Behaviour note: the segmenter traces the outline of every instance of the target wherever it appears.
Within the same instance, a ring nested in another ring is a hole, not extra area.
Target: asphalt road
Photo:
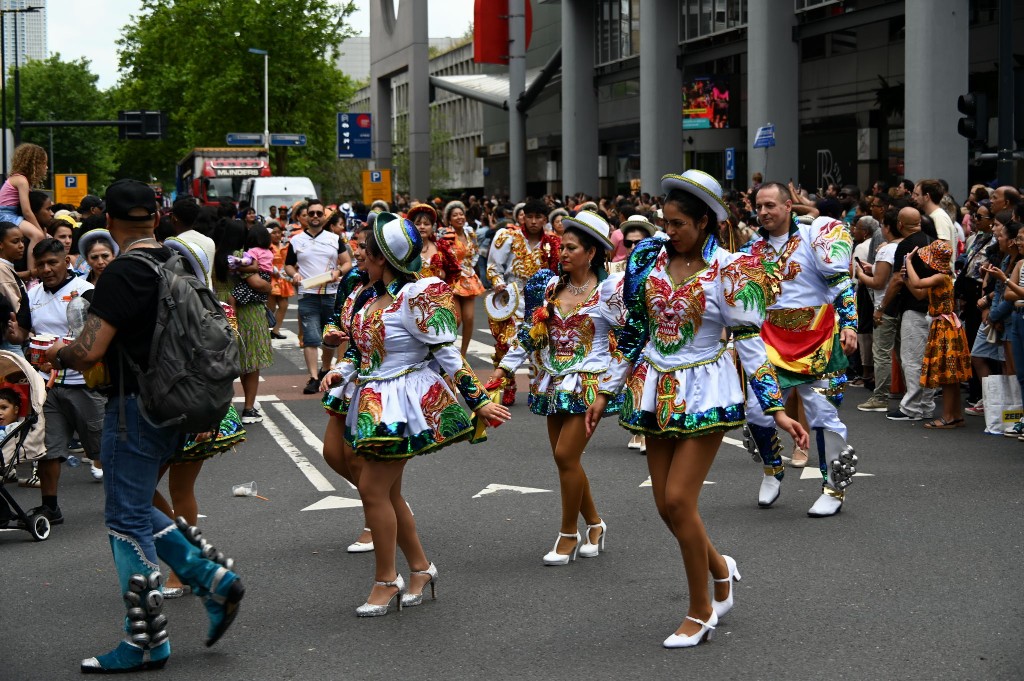
[[[866,392],[853,387],[842,411],[862,465],[841,515],[825,520],[805,516],[820,487],[816,471],[789,470],[778,503],[767,511],[755,505],[761,470],[738,445],[724,443],[702,494],[702,515],[717,548],[737,559],[744,580],[736,585],[736,604],[710,644],[672,652],[659,646],[685,616],[686,587],[678,548],[658,518],[648,489],[645,457],[625,448],[626,433],[610,420],[602,424],[583,458],[599,508],[609,527],[607,552],[563,567],[544,567],[540,559],[555,541],[559,514],[558,485],[542,419],[529,413],[523,398],[513,409],[514,419],[477,447],[461,444],[409,462],[404,487],[429,556],[440,570],[437,601],[380,618],[360,619],[353,614],[372,586],[372,554],[350,555],[345,550],[363,524],[356,493],[324,464],[319,449],[326,418],[316,399],[302,397],[301,355],[292,340],[277,342],[277,361],[260,386],[265,423],[251,426],[246,444],[207,463],[197,485],[204,536],[235,558],[248,590],[241,613],[227,636],[212,649],[204,648],[206,617],[199,601],[193,597],[167,602],[173,656],[159,679],[558,679],[1024,679],[1024,587],[1022,581],[1024,442],[982,434],[980,419],[968,416],[968,429],[932,432],[854,409]],[[60,498],[66,521],[42,544],[20,531],[0,531],[0,679],[8,681],[76,679],[79,659],[107,651],[118,641],[122,608],[102,520],[102,490],[83,467],[64,470]],[[231,496],[232,485],[252,481],[267,500]],[[485,346],[473,344],[473,362],[486,376]],[[35,490],[13,489],[25,506],[38,504]],[[488,485],[530,488],[526,493]]]

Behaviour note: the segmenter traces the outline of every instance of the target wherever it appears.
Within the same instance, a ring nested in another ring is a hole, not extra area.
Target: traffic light
[[[983,146],[987,143],[988,131],[988,107],[987,96],[982,93],[972,92],[958,97],[957,109],[965,116],[959,119],[957,129],[960,135]]]

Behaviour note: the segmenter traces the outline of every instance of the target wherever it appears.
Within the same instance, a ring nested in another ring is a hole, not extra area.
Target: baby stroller
[[[13,388],[23,397],[18,422],[8,427],[0,443],[0,518],[0,527],[27,530],[37,542],[48,538],[50,531],[50,521],[44,516],[27,514],[15,500],[5,486],[5,481],[18,463],[40,458],[45,453],[43,407],[46,396],[45,383],[38,373],[23,356],[7,351],[0,350],[0,388]],[[16,521],[14,525],[10,525],[12,518]]]

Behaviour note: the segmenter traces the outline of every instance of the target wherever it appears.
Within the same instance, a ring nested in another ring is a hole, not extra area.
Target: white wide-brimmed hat
[[[722,187],[718,180],[703,171],[691,169],[686,171],[682,175],[668,174],[663,176],[661,184],[662,190],[667,193],[674,189],[679,189],[692,194],[708,205],[715,214],[719,222],[728,220],[728,211],[722,197]]]
[[[653,236],[657,230],[656,226],[651,223],[647,218],[639,214],[634,214],[619,224],[619,230],[624,234],[631,229],[640,229],[646,232],[648,236]]]
[[[418,231],[412,222],[395,214],[387,212],[381,212],[377,217],[373,226],[373,231],[378,245],[389,263],[399,271],[409,274],[413,274],[420,271],[421,267],[420,255],[422,248],[422,239]]]
[[[180,237],[171,237],[164,240],[164,245],[178,253],[183,257],[199,280],[205,282],[209,288],[211,280],[211,266],[208,257],[203,248],[196,244]]]
[[[489,319],[496,322],[500,322],[510,319],[515,313],[519,304],[519,290],[514,286],[507,286],[503,291],[499,292],[492,290],[485,297],[485,310]]]
[[[610,238],[610,227],[606,220],[593,211],[586,210],[577,212],[575,216],[565,217],[562,224],[564,228],[576,228],[593,237],[608,251],[614,250],[614,246]]]
[[[85,257],[92,245],[98,241],[104,241],[109,244],[115,258],[119,255],[119,247],[108,230],[104,228],[98,228],[89,231],[80,236],[78,244],[78,252]]]

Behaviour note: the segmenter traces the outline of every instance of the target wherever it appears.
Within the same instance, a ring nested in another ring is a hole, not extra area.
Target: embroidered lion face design
[[[593,322],[587,314],[575,314],[564,320],[555,314],[548,322],[551,351],[551,361],[553,368],[560,371],[581,361],[591,350],[595,332]]]
[[[706,304],[703,282],[714,278],[717,273],[717,261],[702,275],[685,284],[674,289],[669,281],[657,276],[650,276],[647,281],[647,297],[649,309],[649,316],[652,322],[652,338],[657,349],[663,354],[671,354],[693,339],[700,327]]]

